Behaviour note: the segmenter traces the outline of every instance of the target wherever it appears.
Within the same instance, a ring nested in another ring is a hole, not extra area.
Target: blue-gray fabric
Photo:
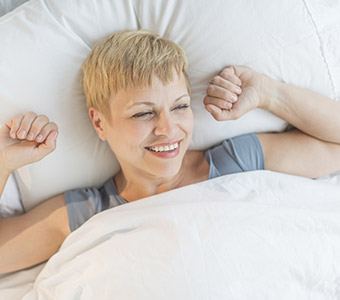
[[[209,163],[210,167],[209,174],[209,179],[219,176],[247,171],[260,170],[264,169],[264,160],[262,148],[256,134],[252,133],[239,136],[225,140],[221,143],[206,150],[205,157]],[[75,230],[94,215],[102,211],[128,202],[117,194],[116,188],[112,176],[100,187],[82,188],[70,190],[64,194],[68,212],[69,226],[71,231]]]

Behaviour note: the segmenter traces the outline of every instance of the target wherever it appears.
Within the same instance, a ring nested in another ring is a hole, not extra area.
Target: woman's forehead
[[[162,82],[157,78],[155,78],[150,86],[129,88],[129,89],[118,91],[113,97],[112,105],[118,105],[126,108],[130,108],[138,103],[145,102],[160,102],[169,101],[173,102],[179,98],[185,95],[189,97],[187,86],[184,78],[180,78],[176,77],[170,82],[166,84]]]

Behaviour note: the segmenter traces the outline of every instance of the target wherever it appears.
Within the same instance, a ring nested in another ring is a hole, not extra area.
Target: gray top
[[[210,167],[209,174],[209,179],[223,175],[247,171],[258,170],[264,169],[264,159],[261,145],[255,133],[253,133],[239,136],[225,140],[221,143],[210,148],[205,153],[205,157],[209,163]],[[68,212],[69,226],[71,231],[75,230],[94,215],[102,211],[128,202],[117,194],[116,188],[112,176],[100,187],[82,188],[70,190],[64,194]]]

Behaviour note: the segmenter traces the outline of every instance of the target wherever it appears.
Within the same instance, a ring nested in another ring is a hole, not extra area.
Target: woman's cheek
[[[129,126],[125,127],[124,132],[127,131],[130,137],[134,137],[136,141],[139,140],[143,140],[145,136],[148,136],[152,130],[152,122],[142,121],[140,122],[134,122],[133,124],[129,124]]]
[[[189,110],[187,113],[187,115],[185,119],[184,120],[184,125],[187,132],[192,132],[194,125],[194,119],[193,115],[192,110]]]

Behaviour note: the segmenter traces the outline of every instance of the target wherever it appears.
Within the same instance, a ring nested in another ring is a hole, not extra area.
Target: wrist
[[[267,76],[263,75],[262,82],[262,93],[260,96],[258,107],[265,110],[273,112],[275,110],[274,108],[282,98],[281,95],[283,91],[283,82],[274,79]]]

